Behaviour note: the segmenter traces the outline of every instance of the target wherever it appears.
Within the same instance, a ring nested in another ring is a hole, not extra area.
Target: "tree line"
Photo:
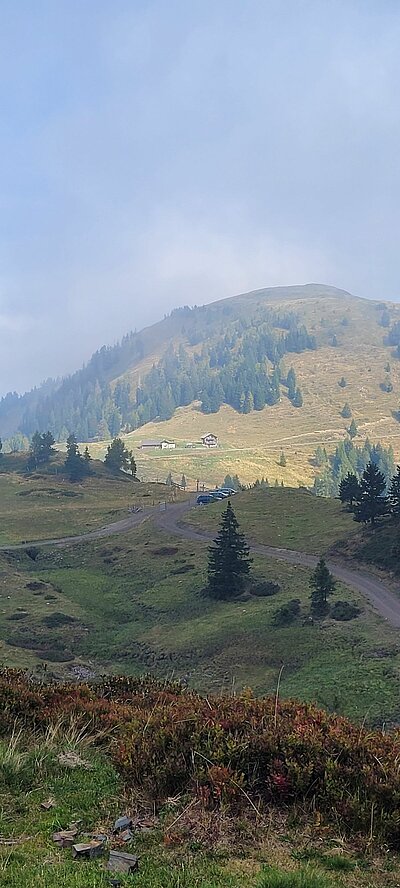
[[[339,497],[342,503],[347,505],[354,515],[356,521],[374,525],[379,517],[389,516],[397,524],[400,520],[400,466],[397,466],[397,471],[390,480],[389,486],[386,478],[374,462],[370,461],[366,467],[360,479],[353,473],[349,472],[346,477],[341,480],[339,487]]]
[[[188,345],[170,349],[149,371],[136,387],[121,377],[129,367],[139,362],[146,353],[140,334],[131,333],[115,346],[101,348],[82,369],[62,380],[48,380],[40,388],[21,396],[11,392],[0,401],[0,425],[12,412],[20,415],[18,433],[25,441],[37,430],[49,429],[57,441],[65,441],[73,428],[78,440],[111,439],[119,435],[121,429],[130,431],[154,419],[169,420],[177,407],[186,406],[194,400],[200,400],[203,413],[215,413],[224,402],[244,414],[279,402],[282,386],[295,407],[301,407],[304,400],[293,369],[286,374],[282,368],[282,358],[288,354],[317,348],[316,340],[299,321],[295,312],[281,312],[262,307],[249,316],[235,314],[232,305],[222,308],[206,307],[191,309],[187,307],[170,315],[174,331],[184,337]],[[201,347],[193,351],[192,346],[201,343]]]
[[[344,440],[338,445],[333,454],[328,455],[324,447],[318,446],[315,452],[314,463],[321,471],[315,479],[313,491],[316,495],[334,497],[339,496],[340,483],[349,473],[355,475],[359,479],[369,463],[374,463],[385,478],[386,489],[395,471],[394,454],[391,446],[387,448],[380,444],[372,444],[368,439],[358,447],[350,437]]]

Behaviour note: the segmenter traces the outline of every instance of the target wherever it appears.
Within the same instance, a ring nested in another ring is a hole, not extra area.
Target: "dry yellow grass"
[[[332,451],[345,434],[350,421],[342,418],[341,411],[345,402],[349,402],[359,433],[356,443],[368,438],[393,446],[395,457],[400,460],[400,425],[397,418],[400,402],[400,362],[393,355],[393,349],[383,344],[387,330],[379,325],[381,309],[374,303],[342,294],[281,302],[282,308],[294,309],[322,345],[317,351],[285,356],[285,367],[294,366],[305,402],[301,409],[294,408],[288,400],[283,387],[281,403],[244,416],[225,405],[218,413],[208,416],[201,413],[198,403],[178,410],[170,421],[153,422],[123,437],[129,447],[134,449],[141,477],[151,480],[164,479],[170,470],[176,481],[184,473],[192,487],[198,479],[206,485],[220,483],[226,474],[237,473],[244,482],[249,483],[265,475],[273,484],[276,478],[287,485],[312,484],[316,472],[311,460],[316,447],[320,444]],[[176,451],[164,452],[136,450],[144,439],[169,437],[177,443]],[[198,441],[207,430],[219,435],[220,445],[219,450],[187,449],[185,443]],[[390,363],[390,376],[394,391],[387,393],[379,388],[387,375],[386,365]],[[88,445],[93,455],[103,457],[106,443]],[[400,306],[390,306],[393,323],[400,318]],[[135,377],[148,369],[148,362],[135,368]],[[278,465],[281,449],[286,454],[287,466]],[[348,385],[343,389],[337,384],[343,375]],[[338,346],[330,345],[333,333],[337,336]],[[158,342],[159,355],[162,350]]]

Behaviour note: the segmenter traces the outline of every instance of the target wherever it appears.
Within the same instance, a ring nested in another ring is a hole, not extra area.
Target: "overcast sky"
[[[330,283],[366,297],[400,299],[400,0],[146,0],[0,0],[0,343],[0,392],[27,389],[45,378],[74,370],[98,347],[158,319],[176,305],[202,303],[257,287],[314,281]]]

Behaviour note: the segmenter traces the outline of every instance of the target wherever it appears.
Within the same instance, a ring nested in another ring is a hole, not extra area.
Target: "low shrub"
[[[357,617],[361,613],[360,608],[353,604],[346,601],[341,600],[337,600],[331,608],[330,612],[330,616],[334,619],[338,621],[348,621],[353,619]]]
[[[300,614],[300,599],[291,599],[276,610],[273,616],[273,625],[280,627],[289,625],[295,621]]]
[[[260,809],[300,807],[302,811],[317,811],[323,823],[340,824],[343,833],[364,835],[369,842],[370,834],[398,850],[400,846],[400,731],[389,733],[367,730],[336,715],[331,715],[311,704],[292,701],[276,701],[274,696],[257,699],[248,691],[237,697],[211,695],[205,698],[172,682],[158,682],[148,677],[108,677],[96,684],[47,684],[31,681],[21,672],[6,670],[0,673],[0,731],[5,735],[22,726],[38,732],[72,717],[76,726],[91,727],[108,751],[126,783],[157,801],[181,793],[192,794],[209,807],[224,805],[236,810],[249,799]],[[308,885],[325,888],[322,875],[319,882],[293,882],[294,888]],[[265,888],[280,884],[266,881]],[[284,888],[292,883],[282,882]]]
[[[250,587],[251,594],[257,597],[270,597],[275,595],[279,593],[281,588],[279,583],[271,581],[259,581],[253,583]]]

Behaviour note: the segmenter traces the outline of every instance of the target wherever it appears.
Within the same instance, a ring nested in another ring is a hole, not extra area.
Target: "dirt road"
[[[183,503],[168,505],[164,512],[153,509],[131,514],[125,518],[85,534],[55,539],[40,540],[0,547],[0,551],[11,551],[24,549],[31,544],[40,547],[64,547],[128,532],[150,518],[158,528],[169,534],[175,534],[188,540],[201,541],[211,541],[215,534],[203,532],[189,525],[181,523],[183,515],[194,506],[193,499]],[[364,596],[378,613],[394,627],[400,628],[400,586],[398,596],[381,580],[363,568],[348,567],[344,562],[328,559],[328,567],[337,579]],[[287,563],[314,568],[318,560],[317,556],[291,550],[271,547],[252,542],[250,547],[253,552]]]

